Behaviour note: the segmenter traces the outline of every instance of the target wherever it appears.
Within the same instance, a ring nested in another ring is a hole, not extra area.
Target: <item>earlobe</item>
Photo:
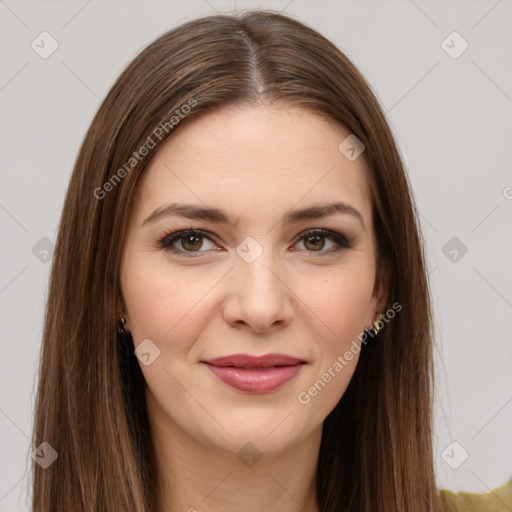
[[[125,330],[126,319],[125,318],[121,316],[122,317],[118,317],[117,322],[117,332],[120,334],[124,335],[126,331]]]
[[[130,331],[127,324],[127,319],[124,317],[126,316],[122,316],[118,318],[117,325],[117,331],[121,334],[128,334],[131,332]]]

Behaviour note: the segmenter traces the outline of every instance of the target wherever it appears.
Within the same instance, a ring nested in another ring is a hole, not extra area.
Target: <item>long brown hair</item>
[[[65,200],[52,265],[41,354],[32,446],[46,442],[58,452],[58,459],[46,469],[33,464],[33,512],[104,511],[148,512],[157,509],[156,472],[144,392],[144,380],[133,351],[133,344],[120,343],[115,324],[124,309],[119,280],[120,258],[135,187],[147,163],[163,141],[199,115],[228,104],[245,105],[281,103],[305,107],[342,125],[364,143],[380,262],[389,262],[389,303],[398,302],[404,309],[363,349],[354,375],[342,399],[324,421],[317,475],[318,503],[322,512],[439,511],[439,498],[435,483],[431,442],[432,344],[431,308],[421,233],[416,208],[401,158],[384,115],[368,84],[348,58],[328,40],[297,20],[269,11],[250,11],[237,16],[217,15],[194,20],[165,33],[140,53],[121,74],[100,107],[84,139],[76,161]],[[145,145],[144,157],[138,150]]]

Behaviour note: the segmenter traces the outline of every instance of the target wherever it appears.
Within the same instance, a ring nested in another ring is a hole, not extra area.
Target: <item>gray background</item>
[[[511,169],[512,115],[512,4],[510,0],[452,1],[295,1],[242,2],[214,0],[133,2],[100,1],[34,2],[0,0],[1,67],[0,84],[1,175],[0,204],[2,259],[0,274],[1,336],[0,381],[0,511],[28,511],[30,436],[35,383],[51,254],[67,184],[81,140],[100,103],[122,68],[146,45],[163,32],[187,20],[206,14],[255,7],[269,7],[297,17],[335,42],[366,76],[383,106],[399,144],[413,186],[426,239],[434,303],[437,336],[436,363],[437,370],[435,450],[438,483],[443,488],[481,492],[497,486],[512,477],[512,270],[512,176]],[[60,45],[52,55],[44,60],[30,45],[46,30]],[[459,53],[462,42],[452,37],[441,43],[455,30],[470,44],[465,52],[453,59],[444,49]]]

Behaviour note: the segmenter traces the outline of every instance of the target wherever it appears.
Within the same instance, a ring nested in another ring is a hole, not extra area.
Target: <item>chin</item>
[[[263,453],[275,453],[285,450],[300,441],[310,433],[312,429],[308,429],[298,416],[299,408],[293,412],[292,406],[278,412],[270,407],[267,411],[264,407],[257,408],[237,408],[231,411],[226,410],[223,414],[214,416],[222,427],[215,422],[206,426],[202,430],[201,434],[206,444],[235,454],[244,449],[249,451],[254,450]]]

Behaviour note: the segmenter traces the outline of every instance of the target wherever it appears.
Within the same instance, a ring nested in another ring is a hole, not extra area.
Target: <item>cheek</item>
[[[160,349],[179,351],[187,349],[189,341],[195,339],[194,334],[200,331],[203,326],[201,322],[206,321],[205,312],[211,299],[209,293],[219,278],[206,271],[202,272],[192,268],[169,272],[169,268],[157,262],[148,266],[149,257],[139,259],[135,257],[127,266],[127,271],[123,277],[123,293],[130,322],[130,326],[135,346],[145,339],[151,339]]]
[[[308,316],[317,316],[325,336],[319,338],[326,342],[328,347],[339,347],[359,334],[366,325],[368,310],[372,295],[373,287],[373,275],[371,267],[360,265],[359,270],[353,267],[338,269],[331,272],[329,276],[317,281],[312,280],[308,277],[302,277],[295,288],[305,307],[303,312],[309,311]]]
[[[320,285],[316,286],[314,293],[309,293],[306,303],[308,307],[319,318],[323,335],[314,336],[317,359],[313,376],[302,390],[304,401],[298,400],[303,406],[307,402],[315,412],[314,416],[318,415],[323,416],[332,410],[345,391],[353,375],[359,358],[361,347],[360,337],[366,324],[368,309],[372,294],[373,276],[370,266],[361,272],[347,271],[340,271],[328,279],[323,279]]]

